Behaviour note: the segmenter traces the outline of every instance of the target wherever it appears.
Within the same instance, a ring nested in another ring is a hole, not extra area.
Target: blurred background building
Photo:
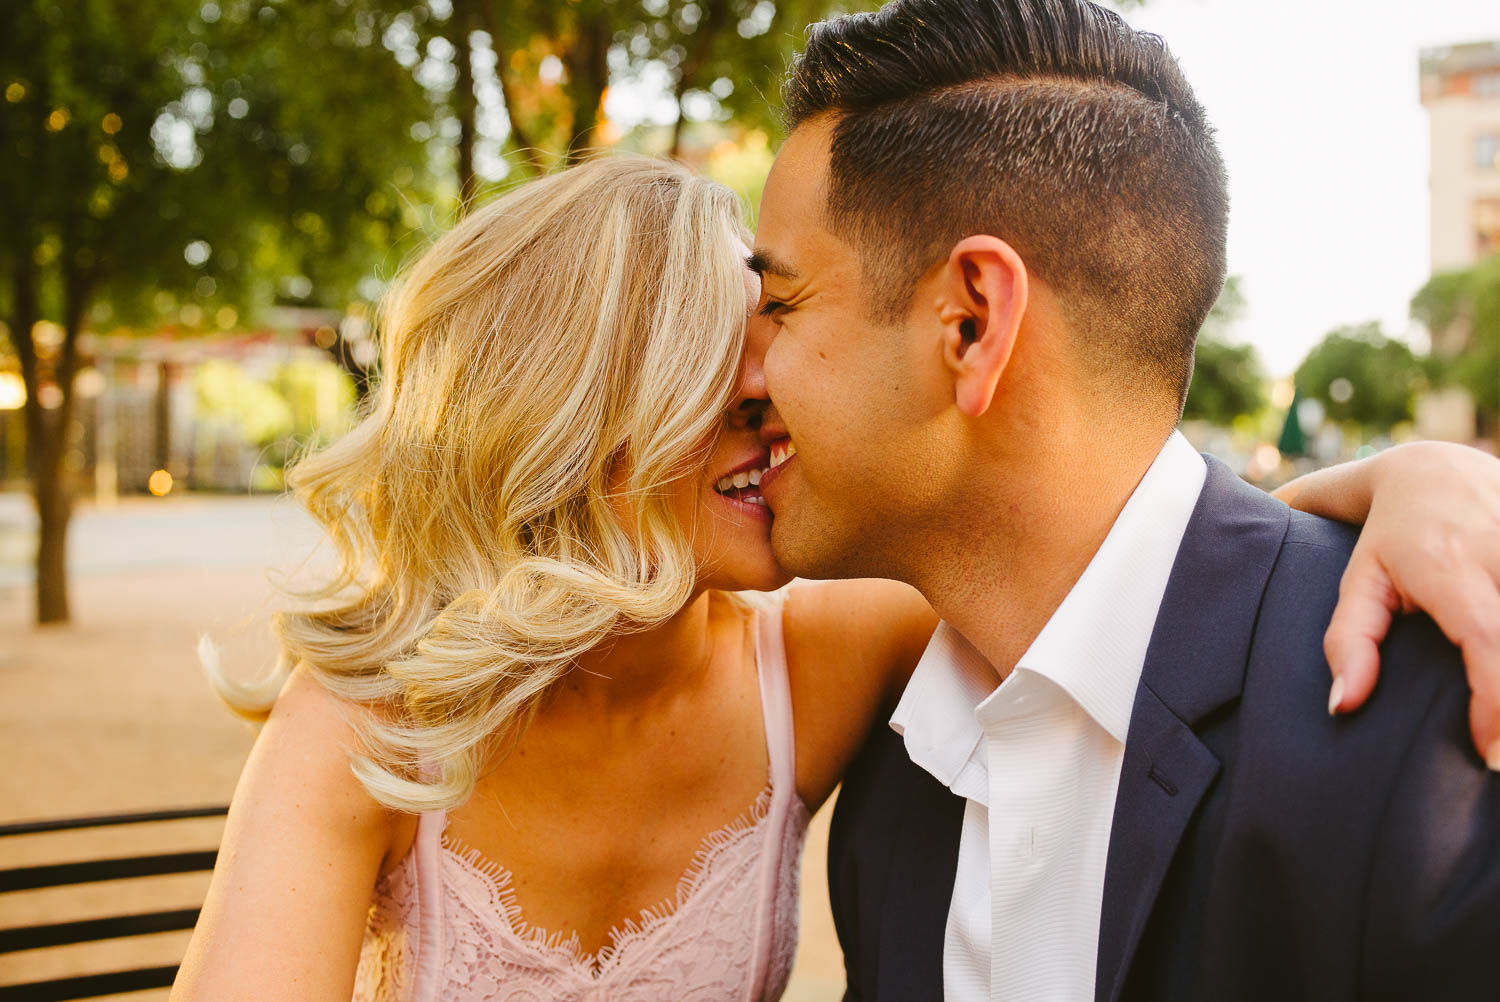
[[[1466,275],[1500,251],[1500,40],[1425,49],[1420,54],[1420,88],[1430,125],[1431,266],[1435,276]],[[1469,358],[1476,355],[1479,379],[1488,378],[1500,385],[1500,356],[1485,351],[1485,331],[1475,326],[1486,323],[1481,302],[1466,306],[1433,302],[1428,319],[1431,354],[1437,365],[1450,369],[1476,366]],[[1481,436],[1495,438],[1494,400],[1460,382],[1432,388],[1417,401],[1417,427],[1424,436],[1465,441]],[[1455,294],[1443,285],[1457,282],[1445,276],[1427,288],[1434,299]]]
[[[1434,273],[1469,267],[1488,255],[1500,252],[1500,40],[1422,50],[1420,57],[1421,98],[1429,116],[1431,149],[1431,262]]]

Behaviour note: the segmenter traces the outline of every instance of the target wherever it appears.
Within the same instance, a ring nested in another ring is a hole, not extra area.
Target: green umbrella
[[[1303,399],[1301,393],[1297,391],[1287,413],[1278,443],[1278,449],[1283,456],[1301,456],[1306,454],[1306,438],[1299,417],[1299,405]]]

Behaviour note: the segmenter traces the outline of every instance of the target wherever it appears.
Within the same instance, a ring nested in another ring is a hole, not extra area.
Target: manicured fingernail
[[[1496,772],[1500,772],[1500,739],[1498,739],[1490,745],[1486,760],[1487,765],[1490,770]]]
[[[1344,693],[1345,686],[1343,678],[1337,675],[1331,687],[1329,696],[1328,711],[1331,716],[1336,715]]]

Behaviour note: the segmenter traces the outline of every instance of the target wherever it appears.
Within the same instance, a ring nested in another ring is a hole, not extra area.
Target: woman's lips
[[[757,486],[747,486],[742,488],[732,488],[728,491],[715,490],[715,496],[742,516],[763,521],[769,523],[772,519],[771,511]]]

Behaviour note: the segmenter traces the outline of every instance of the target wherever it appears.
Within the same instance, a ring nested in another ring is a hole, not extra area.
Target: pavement
[[[72,623],[38,629],[33,623],[31,555],[35,537],[35,516],[26,494],[0,492],[0,757],[10,765],[0,772],[0,822],[227,803],[254,737],[253,730],[223,708],[199,673],[194,652],[197,638],[206,631],[219,645],[227,664],[249,671],[272,662],[275,647],[268,626],[277,586],[312,579],[331,558],[315,524],[292,503],[274,498],[187,496],[123,499],[109,508],[80,504],[69,532]],[[0,928],[90,917],[125,910],[191,907],[202,901],[208,875],[186,875],[0,895]],[[223,822],[213,819],[0,840],[0,867],[214,846]],[[827,903],[824,867],[829,809],[814,818],[803,867],[802,943],[785,1002],[822,1002],[842,996],[842,967]],[[176,963],[186,945],[187,933],[163,934],[0,956],[0,984],[129,966]],[[160,991],[113,996],[118,999],[165,1000]]]

